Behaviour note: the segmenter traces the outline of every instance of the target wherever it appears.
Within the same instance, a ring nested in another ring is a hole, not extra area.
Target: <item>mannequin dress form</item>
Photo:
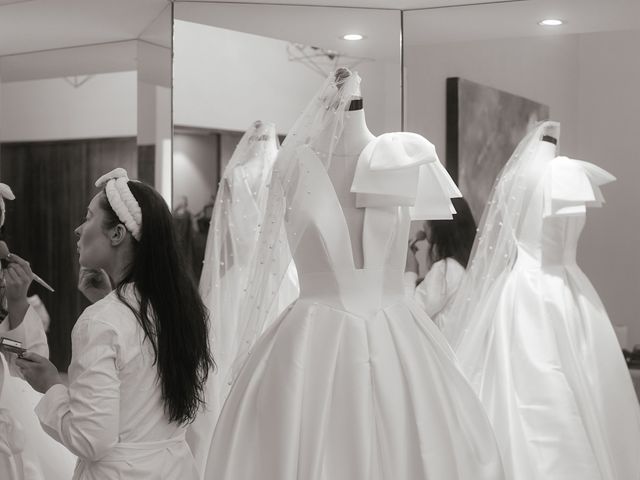
[[[338,198],[348,225],[351,241],[351,246],[356,268],[362,268],[363,262],[362,238],[365,210],[357,207],[355,194],[350,191],[357,164],[358,156],[375,137],[369,130],[366,124],[365,113],[362,107],[362,100],[356,99],[351,102],[352,107],[357,109],[350,110],[345,114],[343,132],[336,145],[332,161],[327,172]]]
[[[473,305],[475,316],[460,339],[452,341],[461,366],[485,406],[500,445],[507,476],[523,480],[636,480],[640,478],[640,410],[614,331],[596,292],[576,262],[577,243],[584,225],[587,207],[604,203],[599,186],[614,180],[613,176],[593,164],[556,155],[555,139],[547,127],[540,139],[533,158],[528,159],[515,188],[523,189],[524,201],[513,231],[517,252],[513,266],[497,278],[489,280],[489,285],[480,302]],[[468,291],[461,291],[457,301],[463,302]],[[482,239],[484,232],[482,225],[478,235]]]
[[[297,233],[301,237],[292,252],[300,280],[300,297],[256,342],[237,376],[217,424],[204,478],[214,480],[381,480],[399,479],[426,480],[502,480],[503,472],[492,430],[479,401],[456,365],[453,354],[436,326],[413,304],[404,300],[403,273],[410,219],[409,204],[398,203],[389,191],[379,191],[380,175],[393,179],[393,187],[416,194],[419,177],[423,185],[430,179],[445,211],[438,214],[450,216],[450,179],[439,163],[432,145],[419,135],[400,133],[372,137],[364,122],[364,111],[346,112],[342,135],[335,147],[328,171],[321,147],[304,146],[296,151],[301,176],[295,201],[287,206],[289,243]],[[308,226],[302,231],[291,230],[298,220]],[[369,207],[366,200],[376,199],[377,206]],[[382,166],[370,167],[380,159]],[[415,195],[410,204],[417,206]]]

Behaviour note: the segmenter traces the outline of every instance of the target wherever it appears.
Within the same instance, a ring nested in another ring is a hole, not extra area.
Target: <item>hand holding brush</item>
[[[0,261],[3,268],[7,268],[10,263],[14,262],[18,263],[23,260],[17,256],[11,254],[7,245],[4,241],[0,241]],[[34,281],[35,281],[51,292],[54,292],[54,289],[48,284],[39,276],[32,272],[32,277]]]

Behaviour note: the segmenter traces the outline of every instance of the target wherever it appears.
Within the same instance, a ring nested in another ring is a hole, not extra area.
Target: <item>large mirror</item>
[[[636,212],[640,196],[637,185],[640,174],[637,144],[640,107],[640,63],[637,58],[640,45],[640,4],[636,2],[616,2],[605,6],[601,1],[558,1],[504,2],[409,11],[404,12],[404,40],[406,129],[423,134],[434,143],[441,157],[471,203],[477,221],[492,181],[531,121],[548,118],[561,122],[560,154],[594,163],[615,175],[618,181],[604,187],[605,205],[600,209],[589,209],[586,225],[579,244],[578,263],[595,286],[618,332],[622,346],[628,349],[640,343],[639,298],[640,258],[636,251],[640,240],[640,219]],[[560,19],[565,23],[556,27],[538,25],[543,19]],[[472,174],[474,161],[487,168]]]
[[[171,79],[171,48],[172,4],[165,0],[126,1],[68,0],[53,2],[33,1],[0,2],[0,181],[11,187],[17,199],[7,202],[7,214],[2,236],[12,251],[30,261],[33,270],[56,290],[51,292],[34,282],[29,293],[47,314],[50,357],[60,370],[66,371],[70,358],[71,328],[87,303],[77,290],[78,270],[75,229],[85,214],[87,205],[96,191],[93,183],[99,176],[117,166],[125,166],[131,178],[138,178],[154,185],[170,198]]]
[[[281,140],[330,72],[339,66],[346,66],[359,73],[368,128],[375,134],[401,130],[401,84],[400,11],[388,10],[194,2],[176,2],[174,30],[174,117],[173,198],[175,219],[196,279],[200,276],[210,218],[219,180],[240,137],[257,120],[274,123]],[[354,33],[364,36],[360,41],[345,40],[343,36]]]

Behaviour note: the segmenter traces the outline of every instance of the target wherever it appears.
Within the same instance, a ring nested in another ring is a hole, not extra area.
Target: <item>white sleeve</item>
[[[68,388],[60,384],[55,385],[49,389],[36,407],[36,412],[45,431],[79,457],[91,461],[99,460],[118,442],[119,427],[120,382],[117,364],[119,345],[118,334],[114,327],[99,319],[86,316],[82,316],[74,328],[72,335],[72,359],[69,369],[72,379]]]
[[[9,329],[9,323],[8,318],[0,324],[0,335],[22,342],[24,348],[40,355],[48,358],[49,352],[47,340],[42,321],[33,307],[30,305],[22,322],[15,329]]]
[[[23,347],[30,351],[47,358],[49,357],[49,350],[47,340],[42,321],[32,306],[29,306],[22,322],[14,329],[9,329],[9,321],[7,317],[0,325],[0,336],[5,337],[21,342]],[[17,356],[12,353],[6,353],[5,356],[9,365],[10,375],[21,377],[20,373],[15,364]]]
[[[544,203],[544,209],[543,213],[545,217],[553,216],[584,215],[587,207],[601,207],[604,203],[604,197],[599,186],[615,181],[615,177],[608,172],[593,164],[586,162],[565,157],[557,157],[548,165]]]
[[[437,261],[427,273],[422,283],[416,287],[414,299],[419,306],[432,318],[441,311],[445,304],[447,299],[447,291],[445,265],[445,261]]]

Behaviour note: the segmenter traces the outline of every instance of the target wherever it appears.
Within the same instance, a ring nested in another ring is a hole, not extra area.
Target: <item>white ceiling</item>
[[[166,0],[31,0],[25,1],[5,0],[0,2],[0,56],[12,54],[69,47],[73,46],[97,44],[137,39],[170,2]]]
[[[544,31],[535,25],[535,20],[542,16],[558,15],[568,20],[569,24],[554,32],[563,33],[638,28],[640,24],[640,0],[393,0],[270,0],[278,4],[380,8],[392,10],[428,8],[429,10],[410,12],[406,14],[405,40],[408,44],[458,40],[486,36],[521,36],[547,34],[552,30]],[[0,0],[0,56],[18,53],[137,39],[170,2],[170,0]],[[265,20],[255,11],[262,6],[253,4],[270,4],[269,0],[228,0],[224,2],[208,2],[216,4],[246,4],[234,6],[246,9],[245,22],[259,34],[259,24]],[[327,24],[315,21],[315,16],[308,16],[300,30],[306,35],[322,35]],[[204,4],[204,0],[177,1],[175,5]],[[344,13],[335,17],[333,24],[343,23]],[[289,25],[289,31],[295,36],[295,25]]]
[[[386,58],[397,56],[399,52],[399,9],[428,9],[404,12],[404,43],[410,45],[504,37],[563,34],[640,28],[640,0],[314,0],[270,0],[281,5],[270,5],[268,0],[232,0],[204,3],[197,0],[185,1],[176,0],[174,4],[177,12],[192,10],[184,19],[276,38],[330,48],[355,56]],[[116,53],[125,41],[139,39],[169,47],[171,37],[161,28],[171,0],[0,0],[0,62],[6,65],[9,58],[18,54],[92,45],[114,44],[105,57],[105,71],[121,69],[128,60],[120,59]],[[558,16],[568,21],[567,25],[554,30],[540,28],[535,24],[540,18]],[[362,42],[349,43],[339,39],[342,34],[355,31],[365,34],[368,38]],[[14,57],[9,61],[17,69],[19,64],[27,71],[27,60],[32,59],[42,66],[46,63],[39,55],[30,55],[23,61]],[[99,62],[88,47],[65,54],[64,63],[80,54],[91,56],[87,61]],[[348,7],[382,8],[387,11],[323,8],[318,5],[333,5]],[[119,64],[116,69],[109,67],[108,62]],[[304,7],[283,4],[309,5]]]
[[[5,56],[0,58],[0,75],[3,82],[9,82],[94,74],[129,71],[136,70],[137,40],[129,40],[88,46],[82,46]]]
[[[31,0],[0,0],[0,6],[15,3],[20,3],[29,1],[33,1]]]
[[[177,19],[233,30],[336,51],[354,57],[394,60],[400,62],[400,12],[396,10],[365,10],[354,8],[341,8],[337,16],[335,8],[319,8],[306,6],[206,4],[201,2],[176,3],[174,12]],[[345,41],[341,37],[348,33],[361,33],[367,36],[366,41],[354,42]]]
[[[170,1],[164,0],[0,0],[0,76],[3,82],[28,80],[135,70],[148,75],[149,65],[162,61],[170,65],[170,54],[165,55],[158,50],[168,51],[171,44],[171,24]],[[141,48],[145,66],[140,65]],[[169,81],[164,79],[157,84],[163,84]]]
[[[404,40],[407,45],[428,44],[470,41],[495,38],[559,35],[621,30],[634,30],[640,28],[640,0],[527,0],[520,2],[512,2],[415,11],[406,12],[404,18]],[[546,18],[558,18],[567,21],[565,25],[558,27],[540,27],[537,22]]]
[[[241,3],[266,4],[275,3],[283,5],[329,6],[364,8],[372,8],[398,10],[425,8],[433,8],[446,6],[475,4],[486,3],[492,3],[497,0],[296,0],[298,1],[261,0],[227,0],[223,1],[199,0],[187,0],[185,1],[204,3],[229,3],[236,4]],[[498,0],[499,1],[527,1],[525,0]],[[176,0],[175,3],[180,3],[182,0]]]

